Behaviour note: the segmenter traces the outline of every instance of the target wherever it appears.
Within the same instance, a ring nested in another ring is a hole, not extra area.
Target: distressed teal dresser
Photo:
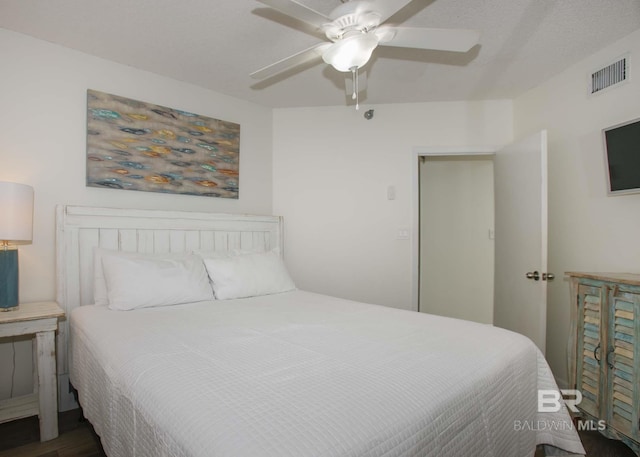
[[[569,272],[565,274],[569,279],[571,287],[571,333],[569,367],[570,385],[582,393],[582,400],[577,406],[586,420],[600,421],[607,426],[600,431],[607,437],[622,440],[640,456],[640,274],[592,273]]]

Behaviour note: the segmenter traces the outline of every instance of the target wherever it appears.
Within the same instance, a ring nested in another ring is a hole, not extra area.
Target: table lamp
[[[33,202],[34,192],[32,186],[10,182],[0,182],[0,312],[18,309],[19,300],[18,296],[19,286],[18,261],[18,253],[16,245],[30,243],[32,238]]]

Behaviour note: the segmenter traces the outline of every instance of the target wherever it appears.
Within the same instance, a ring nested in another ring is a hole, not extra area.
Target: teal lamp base
[[[17,310],[19,302],[18,297],[19,278],[18,275],[18,253],[17,249],[8,249],[4,250],[0,249],[0,311],[6,311]]]

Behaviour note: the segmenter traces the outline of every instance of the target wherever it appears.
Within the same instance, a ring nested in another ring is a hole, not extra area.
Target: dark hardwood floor
[[[70,411],[59,414],[59,437],[48,442],[40,443],[39,438],[39,425],[37,416],[0,424],[0,457],[107,457],[102,449],[99,438],[94,432],[92,427],[88,421],[84,420],[79,409]]]
[[[580,436],[584,446],[587,451],[587,457],[635,457],[635,453],[627,446],[621,442],[616,440],[610,440],[604,437],[599,433],[595,431],[590,431],[588,432],[580,432]]]
[[[107,457],[102,449],[99,438],[94,432],[89,422],[83,419],[79,409],[59,414],[59,426],[60,436],[54,440],[43,443],[39,443],[39,429],[37,416],[29,418],[0,424],[0,457]],[[635,457],[634,453],[622,443],[614,440],[610,440],[595,432],[579,432],[588,457]],[[541,452],[536,452],[535,457],[543,456]]]

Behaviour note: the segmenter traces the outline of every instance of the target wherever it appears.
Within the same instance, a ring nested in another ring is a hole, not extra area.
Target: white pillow
[[[194,255],[185,255],[179,259],[150,257],[142,258],[133,258],[128,256],[106,255],[102,259],[109,309],[128,310],[139,308],[187,303],[214,299],[213,293],[208,281],[208,277],[201,259]]]
[[[295,285],[290,277],[282,260],[276,252],[267,252],[216,258],[204,258],[204,263],[213,284],[213,289],[217,299],[230,299],[272,294],[295,290]]]
[[[163,259],[184,259],[188,253],[168,253],[148,254],[144,253],[123,251],[94,247],[93,251],[94,269],[94,279],[93,284],[94,300],[94,304],[99,305],[108,305],[109,303],[102,259],[106,256],[116,256],[135,259],[146,259],[150,258]]]

